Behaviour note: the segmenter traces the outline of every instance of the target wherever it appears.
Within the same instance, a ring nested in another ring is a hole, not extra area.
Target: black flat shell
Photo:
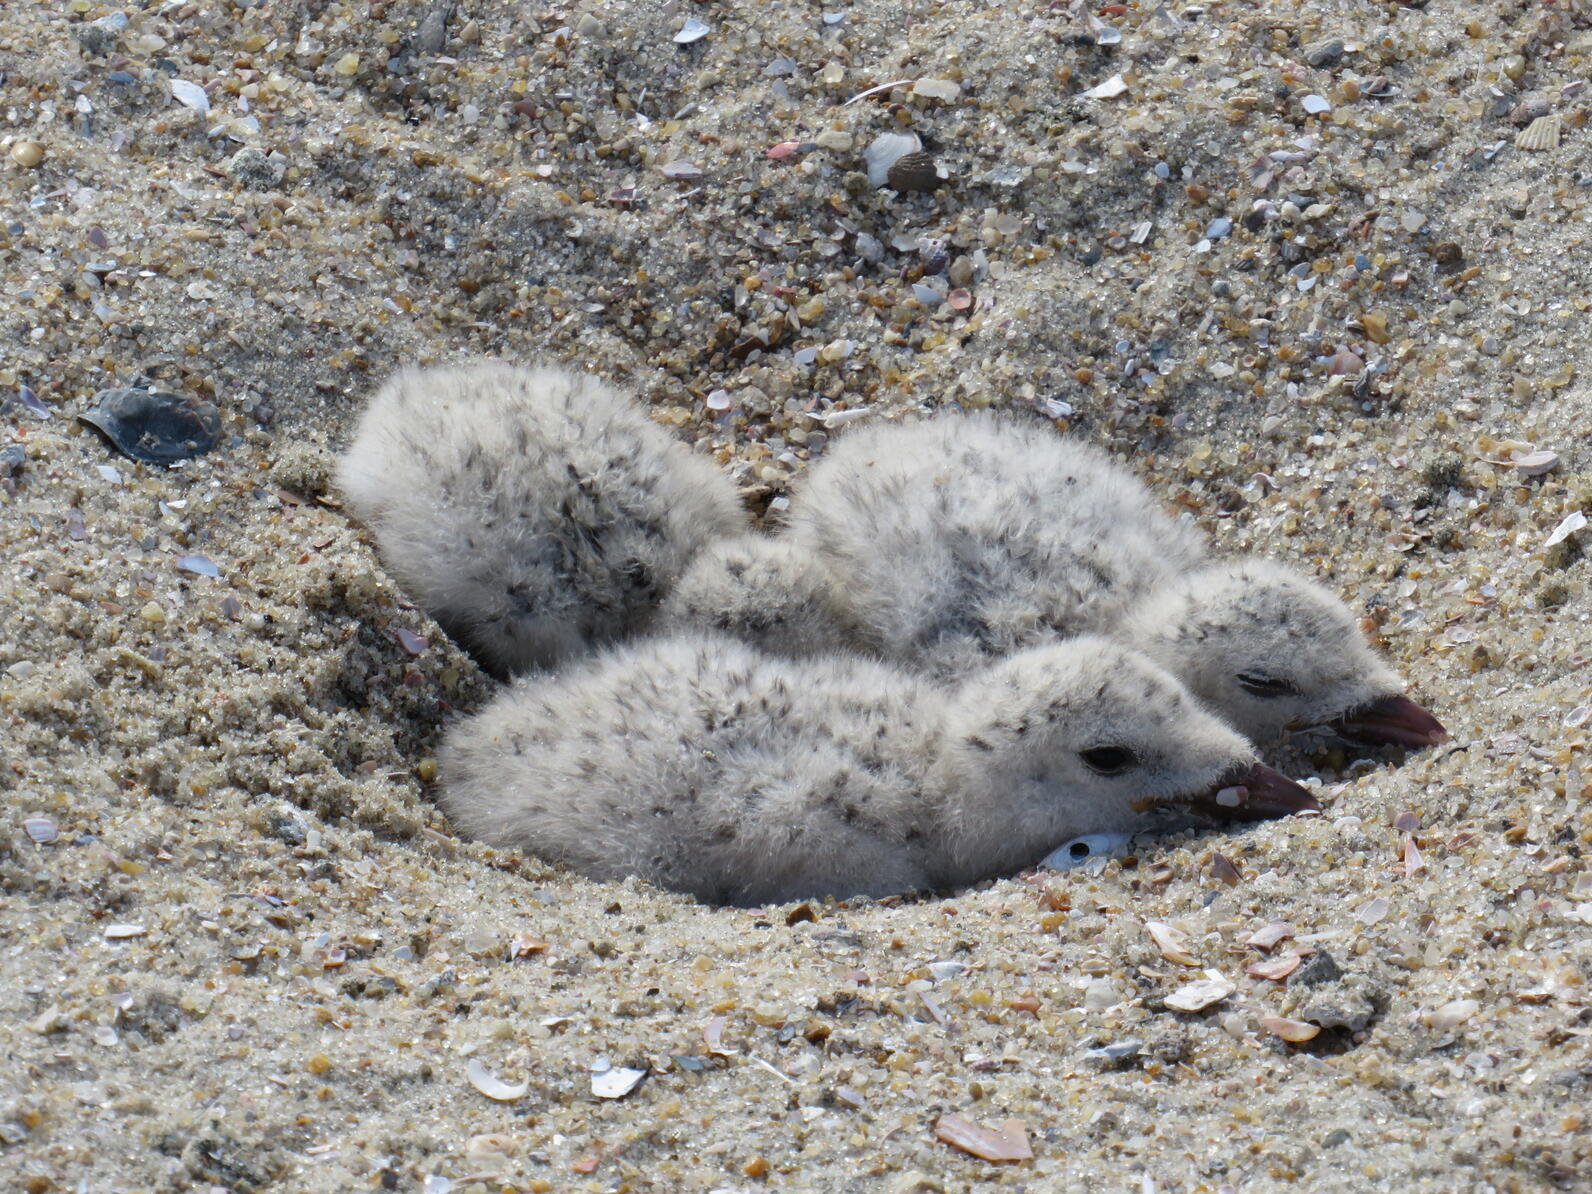
[[[218,442],[221,424],[219,411],[214,405],[167,392],[137,388],[116,388],[95,394],[95,405],[77,417],[103,434],[115,447],[132,458],[149,464],[170,464],[209,452]]]

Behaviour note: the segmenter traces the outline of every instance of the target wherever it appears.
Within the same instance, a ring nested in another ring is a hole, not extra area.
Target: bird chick
[[[1259,742],[1283,728],[1326,724],[1347,737],[1417,749],[1443,741],[1447,732],[1434,716],[1403,695],[1404,682],[1370,649],[1348,608],[1334,594],[1285,566],[1251,559],[1197,570],[1163,584],[1130,611],[1112,632],[1176,673],[1186,686],[1238,731]]]
[[[649,625],[661,600],[701,546],[719,537],[741,533],[748,524],[732,485],[713,465],[670,437],[634,400],[596,378],[549,367],[476,364],[400,371],[373,398],[337,471],[351,512],[372,530],[383,562],[406,591],[498,678],[552,665],[593,647],[632,635]]]
[[[951,692],[914,673],[853,656],[782,661],[720,636],[685,635],[624,646],[555,675],[523,677],[479,714],[451,730],[440,757],[444,809],[460,831],[498,846],[522,848],[600,881],[632,876],[715,903],[746,905],[824,896],[876,896],[963,885],[1035,864],[1057,845],[1087,831],[1135,832],[1207,819],[1250,820],[1317,808],[1307,791],[1257,763],[1250,745],[1203,709],[1176,680],[1149,660],[1102,638],[1088,636],[1016,654],[978,670]]]
[[[812,468],[791,504],[789,538],[824,578],[834,614],[855,631],[859,647],[946,678],[959,675],[982,659],[1008,654],[1029,644],[1105,628],[1164,579],[1204,563],[1206,551],[1197,534],[1169,517],[1139,481],[1094,447],[988,415],[944,413],[926,421],[865,426],[840,437]]]
[[[1374,653],[1342,601],[1291,569],[1254,560],[1213,566],[1197,529],[1169,516],[1137,477],[1091,446],[1057,438],[1051,429],[978,413],[944,413],[918,423],[873,425],[844,435],[831,446],[794,495],[786,538],[792,556],[807,561],[831,623],[852,646],[948,680],[990,658],[1079,633],[1104,633],[1151,654],[1235,727],[1261,742],[1299,724],[1322,723],[1369,742],[1423,747],[1446,736],[1440,722],[1402,694],[1403,683]],[[764,642],[744,607],[716,624],[768,649],[788,650],[787,643]],[[693,585],[700,594],[730,591],[698,576]],[[775,608],[787,602],[771,588],[766,598]]]
[[[800,552],[789,538],[752,533],[710,544],[698,554],[664,601],[657,628],[662,633],[686,633],[701,630],[722,632],[781,657],[797,658],[845,649],[855,644],[857,630],[844,624],[830,603],[822,570]]]

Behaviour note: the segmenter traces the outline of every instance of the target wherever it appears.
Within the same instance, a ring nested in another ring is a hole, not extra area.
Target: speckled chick
[[[551,676],[528,676],[450,732],[440,758],[444,808],[460,831],[499,846],[522,848],[600,881],[631,875],[711,902],[747,905],[823,896],[874,896],[957,886],[1031,866],[1062,842],[1085,832],[1136,832],[1201,819],[1258,819],[1317,807],[1306,791],[1258,763],[1249,744],[1203,709],[1169,674],[1141,656],[1095,636],[1026,651],[987,665],[949,691],[914,673],[843,654],[784,661],[718,636],[676,636],[627,645]]]
[[[789,537],[751,533],[706,546],[695,558],[664,601],[657,629],[662,633],[723,632],[776,655],[795,658],[847,649],[857,643],[858,631],[844,621],[831,604],[824,574]]]
[[[792,551],[812,562],[823,577],[835,617],[857,634],[857,644],[886,658],[945,677],[960,675],[987,657],[1005,655],[1033,643],[1109,627],[1166,579],[1205,563],[1205,550],[1197,533],[1171,519],[1140,482],[1101,451],[1051,432],[988,415],[945,413],[925,421],[865,426],[838,438],[811,470],[792,502],[788,535]]]
[[[1263,742],[1283,728],[1326,724],[1350,738],[1419,749],[1443,740],[1447,733],[1435,717],[1403,695],[1404,682],[1372,651],[1346,605],[1328,590],[1287,567],[1253,558],[1202,568],[1162,583],[1110,629],[1114,637],[1133,645],[1175,673],[1191,691],[1252,741]]]
[[[596,378],[547,367],[474,364],[401,371],[375,395],[338,467],[338,481],[353,514],[372,530],[383,562],[405,591],[499,678],[556,664],[593,647],[633,635],[649,626],[662,599],[698,550],[717,538],[742,533],[748,524],[732,485],[715,467],[669,436],[634,400]]]
[[[978,413],[943,412],[929,421],[864,427],[837,439],[796,492],[784,541],[789,558],[807,561],[837,632],[855,647],[943,678],[957,677],[991,656],[1084,632],[1107,633],[1152,655],[1236,728],[1260,742],[1273,738],[1286,726],[1322,722],[1370,742],[1422,747],[1445,736],[1440,722],[1401,694],[1403,683],[1372,651],[1343,602],[1291,569],[1258,561],[1211,563],[1198,530],[1169,516],[1140,481],[1103,452],[1059,437],[1049,427]],[[772,649],[788,648],[759,638],[753,609],[727,584],[692,576],[705,622]],[[715,612],[705,595],[718,592],[724,602]],[[778,593],[768,599],[775,609],[788,603]]]

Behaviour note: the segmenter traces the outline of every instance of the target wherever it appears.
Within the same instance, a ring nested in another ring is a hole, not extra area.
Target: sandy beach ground
[[[931,3],[736,4],[265,0],[132,6],[8,0],[0,17],[0,1186],[27,1191],[1179,1191],[1586,1191],[1592,1167],[1592,788],[1584,774],[1592,701],[1586,514],[1592,507],[1592,7],[1587,2]],[[1080,872],[1011,878],[939,899],[718,911],[635,884],[599,885],[458,839],[434,806],[432,755],[447,724],[485,702],[493,686],[391,583],[328,484],[329,465],[372,386],[398,364],[482,355],[567,361],[633,388],[661,420],[733,472],[753,510],[777,520],[789,488],[846,422],[953,404],[1025,408],[1119,454],[1229,552],[1253,551],[1311,569],[1346,597],[1454,740],[1405,759],[1303,734],[1267,754],[1320,796],[1325,816],[1161,841]],[[73,417],[138,377],[221,411],[215,450],[172,467],[135,463]],[[999,1164],[935,1138],[947,1116],[999,1131],[1033,1157]],[[898,164],[899,190],[870,183],[864,151],[884,133],[916,134],[926,156]],[[1201,1011],[1176,1010],[1197,980],[1233,990]]]

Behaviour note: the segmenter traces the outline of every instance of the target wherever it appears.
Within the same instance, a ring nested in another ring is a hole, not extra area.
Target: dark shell
[[[207,453],[216,446],[221,426],[219,410],[212,404],[161,391],[138,388],[117,388],[96,393],[94,406],[76,417],[97,430],[124,454],[145,463],[168,464]]]
[[[890,166],[887,174],[888,186],[899,192],[936,190],[941,181],[932,155],[925,151],[920,150],[902,155]]]

